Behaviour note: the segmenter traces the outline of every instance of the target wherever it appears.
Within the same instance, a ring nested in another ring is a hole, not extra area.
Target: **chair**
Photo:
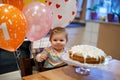
[[[18,65],[21,71],[21,75],[22,77],[25,76],[33,74],[32,73],[32,67],[34,66],[34,62],[32,58],[31,57],[31,51],[30,53],[31,47],[31,42],[29,41],[24,41],[22,45],[19,47],[15,53],[15,55],[17,59]]]
[[[35,41],[32,43],[31,52],[33,56],[35,64],[36,70],[36,71],[40,72],[44,71],[43,64],[44,66],[44,61],[42,62],[37,62],[35,58],[36,58],[36,55],[41,53],[43,51],[44,47],[50,46],[49,38],[47,37],[45,37],[37,41]]]
[[[33,56],[35,64],[36,70],[36,71],[41,72],[43,71],[44,60],[43,62],[37,62],[35,58],[36,58],[36,55],[42,52],[44,48],[33,48],[32,51]]]

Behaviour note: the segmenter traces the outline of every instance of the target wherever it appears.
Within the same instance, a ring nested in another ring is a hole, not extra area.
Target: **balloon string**
[[[21,71],[19,64],[18,57],[16,53],[18,51],[16,51],[12,54],[14,54],[16,60],[17,66],[19,70],[19,74],[20,72],[21,78],[22,78]],[[22,80],[22,79],[21,79],[21,80]]]

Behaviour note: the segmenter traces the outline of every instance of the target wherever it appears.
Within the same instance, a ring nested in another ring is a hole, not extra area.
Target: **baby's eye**
[[[60,40],[61,42],[65,40]]]
[[[57,41],[55,38],[53,41]]]

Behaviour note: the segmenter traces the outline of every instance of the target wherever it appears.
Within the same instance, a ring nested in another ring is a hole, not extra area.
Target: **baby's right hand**
[[[47,59],[47,55],[45,54],[41,54],[40,58],[43,60],[46,60]]]

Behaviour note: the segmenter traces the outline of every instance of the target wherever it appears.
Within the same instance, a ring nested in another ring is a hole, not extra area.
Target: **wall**
[[[84,36],[82,40],[82,44],[85,44],[95,46],[97,45],[98,34],[99,28],[99,24],[94,22],[89,22],[91,21],[87,22],[89,21],[86,22],[85,31],[83,35]]]
[[[80,26],[82,27],[77,27],[73,28],[75,27],[69,28],[67,28],[68,35],[69,39],[69,41],[67,45],[68,49],[69,48],[75,45],[82,44],[83,39],[85,30],[85,27],[84,27]]]
[[[100,27],[99,31],[98,40],[97,46],[105,51],[107,54],[112,56],[112,57],[120,60],[120,25],[118,24],[112,24],[104,23],[100,23]]]
[[[90,22],[86,22],[86,26],[84,27],[70,28],[67,29],[69,34],[69,40],[70,38],[68,45],[69,48],[73,46],[74,45],[78,45],[78,44],[82,45],[80,44],[89,45],[96,46],[97,44],[98,34],[99,28],[99,24],[98,23]]]

